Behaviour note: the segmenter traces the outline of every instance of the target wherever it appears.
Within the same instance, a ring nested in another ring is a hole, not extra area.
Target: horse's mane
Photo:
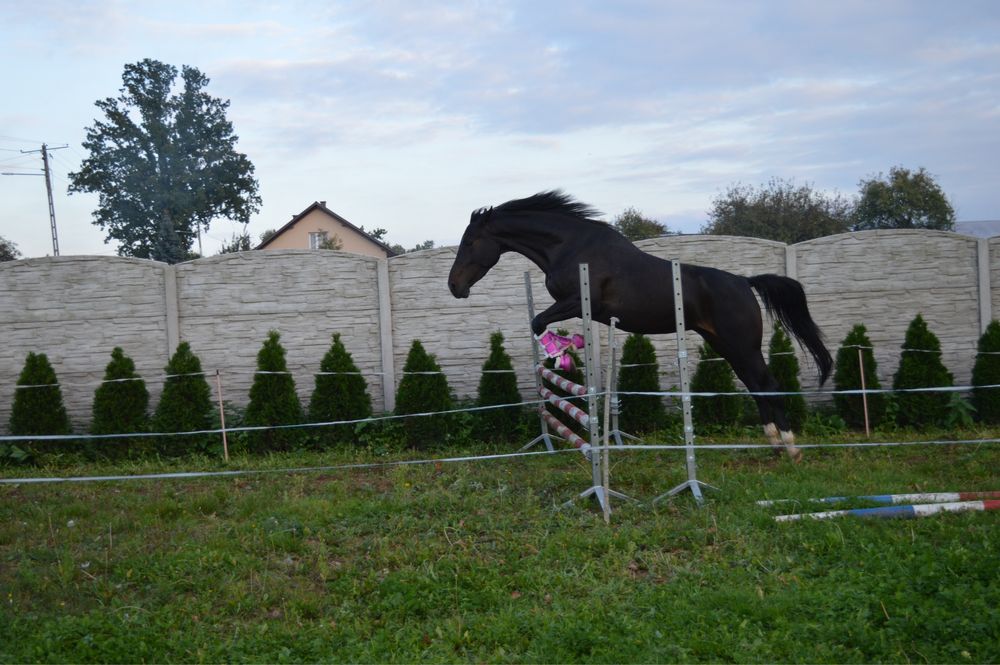
[[[533,213],[537,212],[560,213],[597,224],[606,225],[606,223],[593,218],[601,216],[599,211],[589,205],[576,200],[560,190],[552,190],[538,193],[530,197],[508,201],[494,208],[494,212],[515,213]]]

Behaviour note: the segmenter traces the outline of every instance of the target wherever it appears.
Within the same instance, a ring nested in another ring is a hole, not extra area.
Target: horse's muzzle
[[[469,297],[470,289],[468,286],[460,286],[454,281],[449,280],[449,288],[452,294],[455,298],[459,298],[463,299]]]

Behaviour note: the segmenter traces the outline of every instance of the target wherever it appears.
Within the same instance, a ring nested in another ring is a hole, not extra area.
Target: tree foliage
[[[645,216],[635,208],[629,206],[612,221],[612,226],[628,239],[633,242],[644,239],[658,237],[668,233],[667,226]]]
[[[138,433],[147,431],[149,422],[148,412],[149,394],[145,383],[136,371],[134,361],[119,347],[114,347],[104,375],[104,380],[96,390],[92,410],[91,433],[96,434]],[[101,457],[121,457],[130,451],[141,448],[141,438],[128,437],[119,439],[98,439],[92,448]]]
[[[371,399],[367,391],[367,382],[361,374],[342,341],[339,333],[334,333],[331,345],[321,361],[320,372],[315,378],[315,385],[308,408],[310,422],[331,422],[364,419],[372,415]],[[321,438],[332,443],[353,443],[354,437],[355,425],[337,425],[324,428],[321,433]]]
[[[740,184],[733,185],[713,201],[708,223],[700,230],[706,234],[742,236],[768,239],[792,244],[815,238],[844,232],[850,229],[853,203],[839,194],[829,195],[817,191],[810,185],[796,185],[791,181],[775,178],[759,188]]]
[[[973,387],[972,402],[979,421],[993,425],[1000,425],[1000,388],[990,388],[984,387],[1000,385],[1000,321],[994,319],[988,324],[987,328],[978,341],[978,352],[972,373],[972,381]]]
[[[477,406],[484,407],[510,404],[517,405],[522,401],[511,359],[503,346],[504,338],[502,332],[497,331],[490,335],[490,354],[483,366],[478,388]],[[478,415],[482,435],[491,440],[505,441],[510,440],[519,429],[522,410],[518,405],[509,407],[481,411]]]
[[[700,361],[690,381],[690,389],[692,393],[736,393],[735,375],[729,365],[707,342],[699,348]],[[719,428],[736,426],[742,417],[742,398],[737,394],[721,394],[709,396],[697,396],[692,398],[693,421],[698,425]]]
[[[106,240],[119,241],[118,255],[153,259],[173,263],[188,259],[198,226],[207,230],[213,219],[223,217],[246,223],[261,204],[252,163],[234,148],[238,139],[225,115],[230,103],[211,96],[204,91],[210,80],[196,68],[183,66],[178,90],[174,90],[178,73],[176,67],[150,59],[125,66],[120,96],[96,101],[96,106],[104,115],[88,128],[83,146],[89,153],[78,172],[70,173],[70,192],[98,193],[100,201],[92,222],[108,232]]]
[[[942,363],[940,343],[936,335],[931,332],[922,316],[918,314],[908,326],[901,352],[900,364],[894,377],[893,388],[899,390],[940,387],[949,387],[953,385],[953,377]],[[900,392],[897,396],[897,423],[901,426],[915,427],[944,424],[948,414],[950,395],[946,392]]]
[[[189,342],[181,342],[165,367],[166,379],[152,422],[152,428],[157,432],[196,432],[210,429],[213,424],[213,407],[209,385],[202,371],[200,359],[192,351]],[[166,457],[208,451],[214,436],[202,434],[157,437],[154,442],[158,452]]]
[[[234,232],[230,240],[224,242],[218,254],[236,253],[238,252],[249,251],[253,249],[251,239],[245,223],[242,231],[238,233]]]
[[[294,379],[287,369],[286,352],[280,341],[280,334],[272,329],[257,355],[257,369],[250,391],[244,421],[246,426],[273,428],[246,432],[247,447],[253,452],[274,452],[292,450],[302,439],[302,431],[295,428],[283,428],[279,426],[301,424],[303,420],[303,410],[296,391]]]
[[[14,242],[8,240],[0,235],[0,262],[16,260],[20,258],[21,254]]]
[[[784,408],[789,424],[793,430],[801,430],[807,415],[807,407],[805,399],[801,393],[801,384],[799,379],[800,367],[791,340],[785,332],[782,326],[776,322],[774,326],[773,334],[769,344],[769,353],[768,368],[778,383],[778,392],[790,393],[783,396]]]
[[[654,348],[648,337],[640,334],[630,334],[623,345],[617,389],[620,393],[620,408],[619,425],[623,431],[646,433],[664,426],[666,419],[666,411],[662,399],[656,395],[642,395],[624,394],[632,392],[660,392],[659,371]]]
[[[869,390],[879,390],[881,386],[878,376],[872,343],[868,337],[866,327],[862,324],[856,324],[844,339],[837,353],[833,378],[835,391],[853,391],[862,389],[862,364],[864,369],[864,389]],[[863,428],[865,423],[865,401],[861,394],[835,394],[834,399],[838,413],[850,427]],[[868,420],[870,427],[875,427],[884,420],[886,411],[886,398],[884,393],[873,393],[867,395]]]
[[[65,435],[71,433],[71,425],[67,414],[56,374],[46,355],[29,352],[26,357],[25,364],[18,378],[9,423],[10,434],[16,436],[45,435]],[[57,442],[39,440],[15,444],[18,449],[23,448],[30,456],[60,450],[63,446]]]
[[[888,176],[881,175],[860,182],[860,199],[854,212],[853,225],[854,230],[883,229],[915,229],[954,230],[955,213],[946,195],[930,174],[922,167],[913,172],[901,166],[891,168]]]
[[[435,413],[452,409],[453,403],[446,378],[434,357],[427,352],[420,341],[414,339],[406,360],[396,397],[396,414],[401,415],[428,413]],[[417,416],[404,419],[404,430],[407,443],[413,449],[426,449],[436,447],[446,440],[450,419],[448,415],[436,415],[434,416]]]

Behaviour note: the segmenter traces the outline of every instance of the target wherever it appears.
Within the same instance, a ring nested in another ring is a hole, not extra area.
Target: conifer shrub
[[[790,427],[794,430],[801,431],[807,417],[807,407],[805,399],[801,393],[801,384],[799,378],[800,367],[791,340],[779,323],[775,322],[773,334],[769,346],[769,355],[768,368],[778,384],[778,391],[786,393],[796,393],[783,395],[784,408]]]
[[[1000,388],[987,388],[983,386],[1000,385],[1000,321],[994,319],[989,324],[983,334],[979,339],[977,347],[978,353],[972,372],[972,383],[974,387],[972,394],[972,404],[976,411],[976,415],[979,421],[992,425],[1000,425]]]
[[[504,347],[504,336],[499,330],[490,335],[490,355],[483,364],[478,389],[476,406],[485,407],[511,404],[518,405],[522,400],[511,360]],[[523,410],[520,406],[484,410],[477,413],[478,433],[481,437],[494,441],[509,441],[520,435],[521,429]]]
[[[104,375],[104,380],[95,392],[92,411],[91,433],[100,435],[148,432],[149,419],[148,412],[149,394],[145,383],[136,372],[134,361],[119,347],[114,347]],[[141,453],[145,445],[143,439],[136,437],[117,438],[97,439],[92,442],[91,451],[95,457],[119,458],[131,453]]]
[[[372,415],[371,399],[367,391],[367,382],[361,374],[342,341],[339,332],[332,335],[332,344],[321,361],[320,372],[315,378],[315,386],[310,399],[308,413],[311,422],[331,422],[366,419]],[[333,444],[355,443],[355,424],[346,424],[326,427],[319,431],[318,439],[322,442]]]
[[[64,404],[56,374],[46,355],[29,352],[16,384],[15,394],[9,421],[9,433],[14,436],[47,435],[67,435],[73,432]],[[16,461],[27,461],[43,454],[71,450],[68,444],[56,441],[29,440],[22,442],[11,442],[4,451],[7,458]]]
[[[156,432],[193,432],[212,429],[214,412],[209,384],[203,374],[200,359],[192,351],[188,342],[181,342],[165,368],[166,377],[163,390],[152,420],[152,429]],[[156,437],[153,442],[157,453],[166,456],[177,456],[209,451],[217,435],[199,434]]]
[[[942,363],[940,341],[929,329],[922,316],[918,314],[908,327],[902,349],[899,367],[894,377],[893,388],[897,390],[937,387],[949,387],[953,385],[953,377]],[[901,392],[896,395],[897,407],[897,424],[904,427],[918,427],[944,424],[948,416],[950,394],[946,392]]]
[[[246,432],[245,442],[248,450],[257,453],[289,451],[304,441],[303,429],[281,426],[298,425],[303,422],[303,408],[296,392],[294,379],[287,370],[286,351],[280,342],[280,334],[272,329],[257,355],[257,370],[249,394],[249,401],[245,413],[244,424],[249,427],[267,427],[272,429]]]
[[[622,349],[617,389],[621,394],[619,399],[620,405],[619,427],[626,432],[648,433],[663,427],[666,421],[666,409],[661,397],[654,395],[630,395],[629,392],[660,392],[659,369],[653,345],[649,338],[640,334],[630,334],[626,340]]]
[[[864,389],[877,390],[881,388],[877,372],[877,366],[871,342],[867,335],[866,327],[862,324],[856,324],[844,339],[837,353],[833,378],[835,391],[860,390],[862,386],[861,377],[861,364],[864,368]],[[834,401],[838,413],[849,426],[855,428],[863,428],[865,423],[864,414],[864,401],[861,394],[835,394]],[[869,425],[874,428],[884,420],[886,413],[886,396],[882,393],[867,394],[868,419]],[[862,357],[859,363],[859,351]]]
[[[707,342],[699,348],[699,363],[690,381],[691,393],[736,393],[735,375],[729,365]],[[742,412],[742,401],[740,395],[732,394],[692,397],[693,421],[697,426],[718,429],[736,426],[740,423]]]
[[[396,397],[396,414],[400,415],[443,412],[452,409],[454,402],[450,394],[448,383],[435,358],[425,350],[421,342],[415,338],[408,353]],[[424,450],[438,446],[447,439],[450,420],[448,414],[429,416],[416,416],[403,419],[403,426],[406,444],[411,448]]]

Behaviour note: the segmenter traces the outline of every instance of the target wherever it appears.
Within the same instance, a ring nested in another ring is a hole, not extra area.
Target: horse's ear
[[[491,207],[484,207],[474,211],[470,218],[470,223],[476,222],[483,223],[487,223],[492,216],[493,208]]]

